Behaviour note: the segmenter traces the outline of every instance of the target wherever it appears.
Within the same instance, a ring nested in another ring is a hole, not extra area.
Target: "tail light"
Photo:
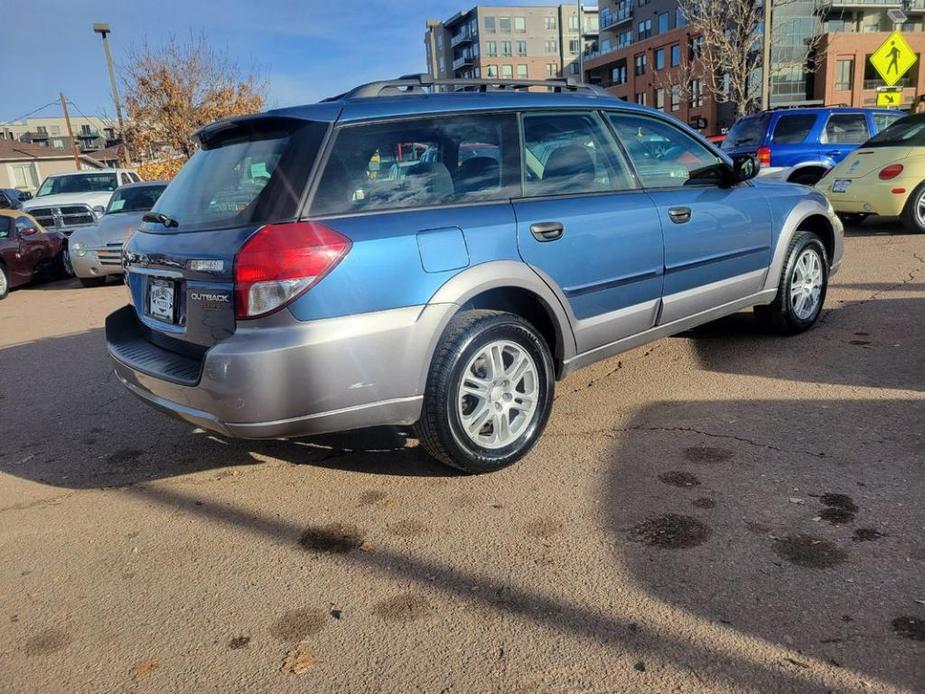
[[[878,175],[881,180],[890,180],[898,176],[903,170],[903,165],[899,164],[892,164],[883,168]]]
[[[771,160],[771,151],[770,147],[765,146],[757,148],[756,156],[761,166],[770,166]]]
[[[235,311],[238,318],[247,319],[263,316],[281,309],[315,285],[339,263],[351,248],[351,241],[332,229],[316,222],[296,222],[268,225],[261,228],[242,246],[235,259],[234,272]]]

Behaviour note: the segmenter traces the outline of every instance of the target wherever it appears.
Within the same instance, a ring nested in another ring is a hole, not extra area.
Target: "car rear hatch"
[[[207,349],[235,332],[234,262],[237,252],[257,230],[269,224],[295,221],[312,167],[329,124],[290,117],[260,116],[217,123],[198,133],[202,147],[179,172],[125,246],[124,259],[137,335],[127,334],[123,319],[118,333],[133,343],[135,357],[131,359],[109,343],[115,357],[136,367],[141,361],[162,362],[165,356],[153,347],[185,358],[200,359]],[[163,364],[140,369],[164,377]],[[152,346],[145,355],[144,341]]]
[[[748,116],[738,119],[727,133],[721,147],[722,151],[730,156],[745,155],[755,156],[759,148],[764,144],[770,118],[770,114],[766,112],[752,116]]]
[[[913,150],[909,147],[886,147],[872,148],[863,146],[852,153],[834,169],[829,173],[828,178],[847,179],[858,179],[880,171],[890,164],[896,163],[908,157]]]

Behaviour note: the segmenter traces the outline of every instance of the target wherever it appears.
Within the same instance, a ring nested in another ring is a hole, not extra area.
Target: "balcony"
[[[632,20],[633,15],[631,10],[625,7],[615,13],[607,9],[601,10],[599,14],[599,28],[601,32],[617,26],[625,22]]]
[[[76,134],[77,139],[96,139],[100,137],[100,132],[93,130],[88,131],[81,131]]]
[[[450,43],[453,48],[461,44],[473,41],[475,37],[468,29],[465,29],[452,36]]]
[[[452,66],[453,70],[457,70],[463,67],[475,64],[474,63],[474,57],[470,53],[466,53],[461,56],[453,60]]]

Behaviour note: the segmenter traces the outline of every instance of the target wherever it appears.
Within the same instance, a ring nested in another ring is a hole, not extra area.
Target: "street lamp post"
[[[120,135],[122,139],[126,157],[129,158],[129,151],[125,141],[125,131],[118,89],[107,37],[111,30],[109,23],[93,23],[93,31],[101,35],[111,85],[112,93]]]

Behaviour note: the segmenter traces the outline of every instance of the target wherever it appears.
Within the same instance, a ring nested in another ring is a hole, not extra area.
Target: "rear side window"
[[[901,113],[874,113],[873,117],[876,128],[878,132],[882,131],[905,116]]]
[[[524,195],[529,197],[573,193],[601,192],[634,188],[634,183],[629,168],[621,156],[598,115],[593,113],[544,113],[523,115],[523,137]]]
[[[816,115],[809,114],[803,115],[795,115],[784,115],[779,118],[775,126],[772,139],[775,144],[799,144],[805,141],[816,120]]]
[[[339,130],[313,200],[311,211],[313,215],[351,214],[361,212],[509,199],[519,195],[518,131],[514,114],[493,114],[390,121],[346,126]]]
[[[832,114],[828,120],[824,131],[823,144],[859,144],[865,142],[869,136],[867,122],[864,114]]]
[[[769,119],[769,113],[747,117],[739,119],[728,132],[722,145],[722,149],[732,149],[742,147],[758,147],[763,143]]]
[[[900,120],[879,133],[864,144],[864,148],[899,146],[925,146],[925,115],[914,115]]]
[[[177,220],[180,231],[187,231],[270,223],[295,218],[308,176],[327,127],[324,123],[283,119],[266,118],[231,126],[211,137],[182,168],[157,201],[154,210]]]
[[[12,219],[8,217],[4,216],[0,216],[0,239],[8,238],[10,230]]]

